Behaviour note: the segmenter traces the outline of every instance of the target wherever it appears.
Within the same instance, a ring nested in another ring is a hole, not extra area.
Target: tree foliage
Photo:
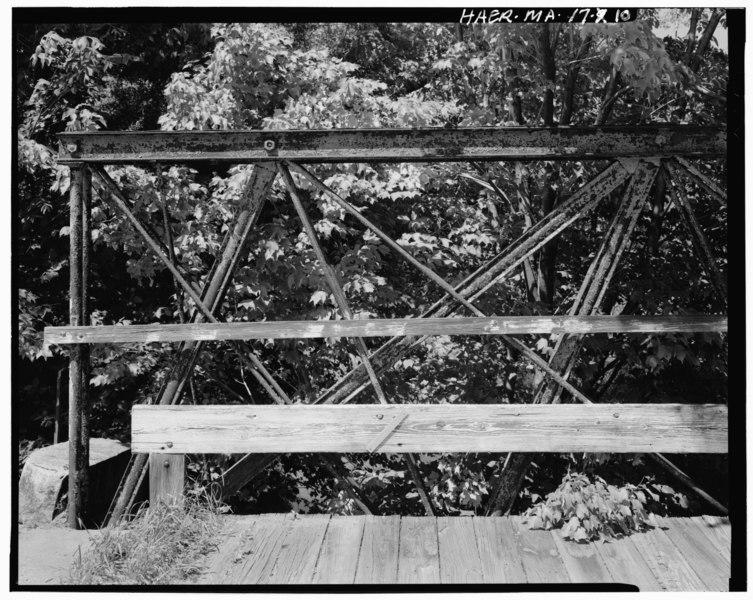
[[[18,207],[19,353],[22,358],[21,437],[50,440],[55,388],[51,374],[66,364],[65,349],[42,347],[41,328],[67,322],[68,169],[56,164],[55,134],[65,130],[331,129],[336,128],[570,124],[724,123],[727,56],[709,44],[701,50],[702,70],[696,67],[697,44],[678,38],[658,39],[654,32],[664,17],[656,11],[644,10],[640,21],[613,25],[477,25],[461,30],[440,24],[154,24],[36,25],[18,31]],[[572,161],[558,163],[420,164],[336,164],[311,167],[314,173],[415,257],[452,283],[464,279],[597,173],[604,164]],[[613,402],[726,402],[726,338],[710,334],[588,336],[571,379],[596,399]],[[176,259],[197,286],[204,281],[225,235],[239,211],[249,167],[158,165],[107,168],[138,214],[163,241],[172,239]],[[342,318],[283,185],[277,180],[221,309],[225,321]],[[438,337],[416,346],[383,376],[385,393],[396,402],[530,402],[542,375],[491,337]],[[443,294],[305,179],[294,175],[302,200],[356,316],[397,317],[420,314]],[[676,206],[661,202],[659,218],[646,209],[602,308],[605,313],[684,314],[724,312],[696,258]],[[188,318],[193,307],[122,215],[96,201],[93,213],[93,323],[169,323]],[[532,314],[567,311],[616,208],[615,194],[522,269],[480,296],[478,306],[490,314]],[[130,405],[157,396],[176,348],[155,344],[139,346],[98,346],[92,351],[93,434],[127,439]],[[290,455],[237,495],[237,503],[259,509],[350,512],[355,504],[317,456]],[[253,347],[293,401],[311,402],[361,360],[345,339],[258,341]],[[419,466],[434,504],[442,514],[484,513],[493,484],[504,476],[500,456],[421,454]],[[206,344],[186,392],[186,403],[262,403],[270,401],[230,344]],[[391,455],[345,457],[351,479],[379,511],[421,514],[422,508],[402,460]],[[726,267],[726,214],[690,184],[686,189],[723,271]],[[521,492],[519,509],[557,486],[565,472],[562,457],[551,456],[538,462]],[[191,468],[200,487],[217,479],[231,457],[195,457]],[[556,338],[528,336],[525,341],[545,358],[550,357]],[[693,12],[701,38],[714,20],[714,11]],[[723,165],[709,160],[697,166],[722,184]],[[625,482],[650,468],[627,458]],[[580,468],[591,458],[574,457]],[[108,194],[95,181],[95,194]]]

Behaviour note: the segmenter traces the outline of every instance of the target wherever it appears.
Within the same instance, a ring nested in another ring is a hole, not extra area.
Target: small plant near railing
[[[211,502],[200,502],[188,496],[184,508],[160,504],[150,509],[141,508],[132,520],[111,528],[102,529],[99,536],[92,536],[92,547],[82,555],[77,556],[70,571],[68,583],[78,585],[143,585],[192,583],[198,579],[203,556],[216,547],[219,541],[220,523],[218,508]]]
[[[633,531],[640,531],[655,525],[652,515],[645,510],[646,494],[639,486],[628,484],[621,487],[607,484],[605,480],[598,476],[591,478],[582,473],[570,472],[564,477],[560,486],[543,500],[529,509],[524,514],[524,521],[530,528],[548,530],[561,528],[562,537],[578,542],[629,534]]]

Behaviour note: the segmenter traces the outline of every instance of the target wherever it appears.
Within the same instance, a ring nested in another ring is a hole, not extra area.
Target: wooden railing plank
[[[433,162],[495,160],[575,160],[619,157],[724,156],[727,151],[725,130],[721,128],[683,125],[649,125],[638,127],[516,127],[377,129],[297,130],[89,132],[66,132],[60,134],[58,164],[87,163],[115,164],[120,163],[143,164],[156,161],[188,163],[207,161],[240,163],[288,160],[304,163],[343,162]]]
[[[373,440],[396,413],[407,413],[408,417],[380,448],[379,452],[614,452],[727,453],[727,407],[723,405],[643,404],[560,405],[458,404],[403,404],[399,405],[272,405],[134,406],[132,413],[132,448],[133,452],[176,453],[368,452]]]
[[[272,339],[415,336],[430,335],[498,335],[632,333],[660,333],[727,332],[727,316],[605,316],[521,316],[386,319],[311,321],[282,321],[168,324],[113,326],[45,327],[45,344],[140,343],[190,341],[212,341],[250,339]]]

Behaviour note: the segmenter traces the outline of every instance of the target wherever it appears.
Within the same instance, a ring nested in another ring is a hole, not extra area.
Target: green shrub
[[[607,484],[601,477],[594,476],[593,481],[584,473],[568,473],[558,488],[524,514],[524,520],[531,528],[550,529],[561,528],[563,537],[578,541],[588,541],[602,537],[609,538],[634,531],[640,531],[654,524],[653,517],[645,511],[646,495],[638,486],[627,484],[622,487]]]

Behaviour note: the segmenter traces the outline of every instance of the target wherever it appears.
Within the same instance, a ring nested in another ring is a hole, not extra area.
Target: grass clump
[[[85,553],[77,557],[70,571],[69,583],[79,585],[146,585],[192,583],[199,579],[201,557],[216,547],[220,531],[219,511],[211,506],[188,501],[183,508],[160,503],[152,509],[141,508],[134,519],[116,527],[101,530],[101,535],[93,539],[92,547]]]

